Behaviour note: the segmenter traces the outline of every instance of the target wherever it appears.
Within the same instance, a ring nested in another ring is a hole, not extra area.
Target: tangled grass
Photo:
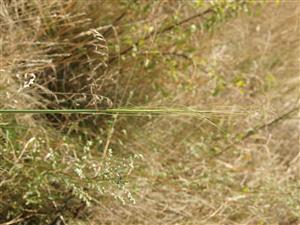
[[[262,3],[254,5],[252,1],[139,1],[65,1],[1,0],[0,5],[0,66],[0,224],[210,224],[298,224],[300,220],[300,202],[299,101],[299,3],[290,1]]]

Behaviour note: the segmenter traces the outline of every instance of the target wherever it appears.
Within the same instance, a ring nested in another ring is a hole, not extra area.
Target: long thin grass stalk
[[[123,115],[137,115],[141,114],[152,115],[208,115],[212,116],[223,115],[238,115],[245,114],[241,111],[217,110],[200,110],[185,108],[111,108],[109,109],[0,109],[0,114],[99,114],[112,115],[116,114]]]

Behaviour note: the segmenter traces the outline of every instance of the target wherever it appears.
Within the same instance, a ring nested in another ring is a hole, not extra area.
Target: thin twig
[[[8,225],[19,224],[28,218],[32,217],[34,215],[30,215],[26,216],[23,216],[25,217],[19,216],[7,222],[1,223],[0,225]]]
[[[122,18],[123,20],[123,18],[126,14],[126,12],[123,12],[121,15],[116,18],[106,31],[104,31],[102,35],[105,37],[107,37],[113,29],[112,27],[118,24],[118,23]]]
[[[230,144],[226,147],[218,154],[215,156],[219,156],[221,155],[225,152],[231,148],[235,145],[238,144],[252,136],[262,129],[274,126],[279,122],[287,118],[294,113],[298,111],[299,111],[300,107],[299,105],[297,105],[285,113],[264,124],[260,125],[250,129],[243,134],[242,137],[238,138],[239,135],[236,135],[234,142]]]
[[[178,22],[172,24],[156,32],[157,31],[153,31],[141,39],[140,39],[133,44],[126,48],[122,51],[121,50],[120,55],[123,55],[127,53],[133,49],[135,45],[136,47],[138,44],[142,40],[144,41],[149,39],[150,38],[155,35],[159,35],[167,32],[173,29],[178,26],[180,26],[196,18],[205,16],[207,14],[212,12],[213,10],[213,8],[208,8],[206,10],[193,15]],[[110,59],[109,59],[108,63],[110,63],[114,62],[117,58],[115,56]]]
[[[62,207],[58,210],[57,210],[56,214],[58,215],[48,224],[51,225],[56,225],[59,220],[61,220],[61,215],[62,217],[63,211],[64,211],[68,208],[67,206],[70,201],[70,200],[74,198],[75,197],[71,195],[71,196],[68,197],[65,201]]]

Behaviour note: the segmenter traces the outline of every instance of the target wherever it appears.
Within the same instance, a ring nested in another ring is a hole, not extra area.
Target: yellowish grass
[[[20,1],[12,0],[10,5],[4,1],[0,1],[1,62],[0,81],[0,130],[1,164],[0,176],[5,177],[0,182],[0,209],[8,216],[7,210],[20,206],[20,210],[9,219],[0,217],[0,222],[13,224],[32,219],[33,223],[53,224],[59,220],[69,224],[176,224],[185,225],[214,224],[298,224],[300,220],[300,189],[299,112],[299,2],[285,1],[278,5],[270,2],[254,10],[254,14],[248,15],[241,13],[236,17],[218,25],[213,32],[204,31],[195,26],[203,22],[203,18],[196,18],[171,31],[154,35],[168,25],[171,14],[187,19],[196,9],[182,1],[142,1],[140,8],[116,2],[94,1]],[[108,164],[106,172],[117,177],[117,181],[102,184],[108,191],[102,194],[102,188],[95,189],[96,179],[89,179],[94,169],[101,168]],[[26,207],[25,196],[37,186],[41,189],[43,202],[36,208]],[[38,178],[36,171],[46,175],[49,171],[59,177],[60,181],[44,180],[39,187],[34,181]],[[64,180],[78,188],[74,199]],[[123,173],[127,184],[120,189],[114,187],[121,179]],[[139,156],[134,163],[120,160],[133,155]],[[47,199],[53,193],[58,193],[66,198]],[[34,83],[29,85],[31,72],[36,76]],[[93,205],[87,208],[83,202],[88,202]],[[26,184],[35,185],[27,189]],[[125,204],[113,198],[124,200]]]

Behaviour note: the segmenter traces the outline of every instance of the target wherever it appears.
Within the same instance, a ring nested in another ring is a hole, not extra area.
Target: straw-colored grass
[[[0,0],[0,210],[0,224],[81,224],[159,224],[198,225],[202,224],[295,225],[300,223],[300,194],[299,69],[299,3],[295,1],[268,2],[240,1],[215,1],[218,5],[212,5],[207,1],[120,1]],[[235,3],[240,10],[236,13]]]

